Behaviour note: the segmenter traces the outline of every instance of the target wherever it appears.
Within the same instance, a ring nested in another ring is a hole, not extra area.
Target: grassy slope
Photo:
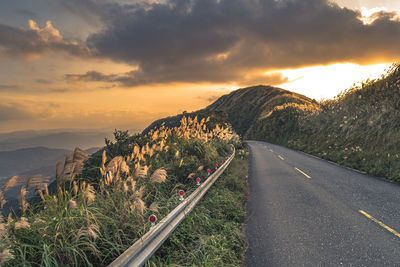
[[[242,233],[242,227],[245,217],[245,206],[247,191],[248,157],[245,152],[239,152],[229,167],[184,221],[167,240],[164,244],[148,262],[145,266],[241,266],[242,262],[245,245],[245,239]]]
[[[196,188],[194,176],[204,179],[207,175],[206,170],[225,158],[231,150],[231,142],[238,144],[236,135],[229,130],[220,128],[210,129],[207,121],[188,120],[184,119],[181,126],[173,129],[161,128],[145,136],[141,135],[130,136],[127,132],[115,131],[115,142],[107,141],[106,154],[97,153],[86,162],[83,173],[75,176],[68,175],[66,185],[59,180],[60,186],[52,196],[43,191],[43,200],[38,207],[33,207],[22,212],[24,219],[14,215],[8,219],[0,218],[0,266],[10,266],[62,266],[67,263],[73,266],[106,266],[130,246],[149,229],[148,216],[154,212],[160,219],[168,214],[179,202],[177,194],[178,189],[184,189],[188,195]],[[164,167],[168,174],[154,174]],[[150,168],[146,172],[141,165]],[[102,176],[100,170],[108,174]]]
[[[210,112],[218,112],[225,111],[228,115],[229,122],[234,128],[237,133],[243,136],[252,126],[258,119],[266,116],[277,106],[290,103],[302,105],[303,104],[310,106],[318,106],[316,101],[302,95],[282,89],[268,86],[260,85],[236,90],[229,94],[221,97],[216,101],[205,109]]]
[[[157,120],[142,132],[146,133],[155,127],[160,127],[164,122],[169,127],[178,125],[180,120],[183,116],[197,116],[201,118],[206,116],[210,116],[213,123],[217,123],[223,125],[228,122],[232,125],[237,133],[244,136],[246,133],[258,119],[264,117],[272,111],[277,106],[292,103],[292,104],[305,105],[312,107],[318,107],[318,103],[314,100],[302,95],[278,88],[260,85],[251,87],[239,89],[221,97],[216,101],[204,109],[190,113],[186,113]]]
[[[215,127],[216,124],[226,127],[228,124],[228,118],[226,112],[222,111],[212,112],[207,111],[206,109],[201,110],[189,113],[184,112],[184,113],[160,119],[157,120],[151,123],[148,127],[143,130],[142,134],[147,134],[151,130],[156,128],[156,129],[161,127],[164,122],[167,127],[175,127],[180,125],[180,122],[183,117],[193,117],[198,116],[199,120],[203,118],[210,117],[210,121],[209,123],[210,127]]]
[[[289,106],[282,109],[278,109],[265,119],[257,121],[247,133],[247,138],[267,141],[283,145],[334,161],[340,164],[368,172],[373,175],[385,177],[400,182],[400,154],[399,150],[400,144],[400,88],[400,66],[394,66],[392,70],[385,76],[378,80],[366,82],[361,87],[350,90],[340,95],[335,99],[321,103],[321,110],[317,112],[309,112],[297,107]]]

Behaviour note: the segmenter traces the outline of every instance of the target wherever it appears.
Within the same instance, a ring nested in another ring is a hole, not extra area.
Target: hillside
[[[379,79],[365,82],[359,87],[352,88],[336,97],[335,99],[322,102],[319,111],[312,111],[292,106],[288,106],[277,109],[267,117],[256,122],[248,133],[246,137],[250,139],[265,140],[283,145],[328,159],[350,167],[365,171],[373,175],[386,177],[393,180],[400,181],[399,146],[400,148],[400,123],[398,119],[400,115],[400,65],[393,65],[389,71]]]
[[[221,97],[216,101],[205,109],[209,112],[222,111],[227,111],[229,121],[235,129],[235,131],[244,136],[251,127],[255,123],[260,119],[268,115],[275,107],[286,104],[309,105],[307,106],[317,107],[318,103],[314,100],[302,95],[282,89],[268,86],[259,85],[257,86],[240,89]]]
[[[30,171],[48,166],[52,166],[53,171],[54,173],[55,164],[59,161],[64,161],[65,155],[70,151],[62,149],[54,149],[43,147],[36,147],[32,148],[19,149],[14,151],[4,151],[0,152],[0,177],[6,177]]]
[[[43,147],[37,147],[33,148],[21,149],[14,151],[6,151],[0,152],[0,191],[4,190],[4,186],[11,176],[16,175],[27,177],[40,175],[44,177],[48,177],[49,188],[54,190],[55,184],[55,180],[56,166],[57,162],[64,162],[67,154],[73,151],[58,149],[54,149]],[[20,193],[20,186],[7,189],[3,193],[7,202],[1,211],[4,215],[8,215],[10,209],[18,210],[18,197]],[[98,151],[101,148],[96,147],[85,150],[90,155]],[[28,190],[27,197],[33,196],[33,189]]]
[[[302,95],[282,89],[269,86],[260,85],[251,87],[239,89],[221,97],[204,109],[187,114],[191,116],[197,115],[202,117],[208,115],[212,117],[220,123],[223,121],[230,123],[238,134],[244,136],[251,127],[260,119],[268,115],[275,107],[287,104],[304,105],[315,108],[318,108],[318,103],[314,100]],[[147,133],[150,129],[157,128],[163,123],[165,123],[170,126],[176,126],[185,114],[181,114],[176,116],[173,116],[155,121],[148,127],[143,131]]]
[[[47,184],[42,177],[33,178],[21,177],[11,178],[3,188],[7,192],[21,188],[18,201],[6,198],[1,194],[0,203],[20,204],[19,208],[14,208],[17,212],[7,216],[7,224],[0,221],[3,239],[0,248],[8,250],[12,255],[5,266],[16,266],[23,262],[39,266],[46,265],[57,266],[69,261],[74,266],[107,266],[124,251],[149,230],[151,226],[148,220],[151,213],[162,219],[181,203],[178,194],[178,190],[184,190],[186,196],[198,189],[195,176],[205,181],[216,164],[222,164],[234,150],[242,147],[238,137],[230,125],[226,128],[220,125],[211,128],[214,123],[211,118],[185,117],[181,121],[179,126],[171,128],[163,126],[145,135],[131,135],[126,131],[114,131],[114,140],[106,140],[105,149],[90,156],[82,149],[75,149],[57,169],[56,183]],[[244,244],[241,237],[230,235],[229,241],[235,243],[235,250],[229,250],[230,254],[237,253],[232,258],[239,260]],[[226,207],[235,207],[235,214],[243,214],[237,211],[239,205],[243,205],[242,199],[229,198],[225,202]],[[230,225],[240,230],[240,224],[244,217],[238,218],[235,225],[229,215],[222,216],[229,219]],[[29,201],[27,192],[35,190],[39,196],[35,198],[37,205]],[[229,185],[239,184],[234,181],[237,177],[233,174],[229,180]],[[220,190],[226,197],[228,192]],[[232,212],[227,208],[221,210]]]
[[[399,161],[400,153],[398,149],[400,145],[400,113],[400,65],[393,65],[391,69],[379,79],[363,82],[360,86],[349,89],[333,99],[319,103],[304,96],[282,89],[266,86],[258,86],[240,89],[221,97],[212,104],[204,109],[190,114],[220,114],[219,118],[231,123],[236,132],[246,139],[261,140],[279,144],[309,153],[378,176],[382,176],[393,180],[400,181],[400,165]],[[164,122],[168,124],[183,115],[158,120],[147,129],[160,125]]]

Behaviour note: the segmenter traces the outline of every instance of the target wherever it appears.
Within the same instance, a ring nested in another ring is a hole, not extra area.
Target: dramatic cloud
[[[72,78],[89,81],[121,82],[127,85],[170,82],[228,82],[241,79],[250,73],[256,76],[256,81],[267,83],[270,77],[262,77],[266,70],[343,62],[370,63],[384,60],[391,61],[400,58],[400,24],[395,13],[380,10],[368,15],[372,17],[366,24],[362,12],[339,7],[325,0],[194,0],[190,1],[175,0],[142,4],[110,4],[105,1],[84,0],[86,1],[68,1],[68,5],[77,9],[81,6],[80,12],[90,10],[104,22],[104,30],[87,37],[87,45],[96,56],[103,57],[137,66],[138,70],[121,75],[105,75],[93,71],[79,76],[68,76]]]
[[[349,62],[363,64],[394,61],[400,58],[400,23],[398,13],[382,10],[373,10],[368,13],[344,8],[326,0],[182,0],[134,1],[128,4],[120,2],[101,0],[75,0],[65,1],[57,0],[60,4],[75,14],[82,16],[101,25],[96,33],[89,35],[84,45],[65,41],[49,21],[45,28],[41,29],[31,20],[29,30],[0,25],[0,45],[11,53],[41,53],[45,51],[62,50],[74,55],[104,58],[131,65],[133,71],[124,73],[106,74],[93,69],[86,73],[66,74],[68,81],[91,81],[115,83],[130,86],[157,83],[182,82],[203,82],[249,84],[253,83],[278,84],[288,80],[276,74],[264,76],[267,71],[288,68],[295,68],[313,65],[324,65],[341,62]]]
[[[223,74],[216,71],[215,75],[212,73],[208,73],[209,69],[200,69],[195,73],[198,75],[189,75],[185,77],[180,77],[179,73],[171,74],[167,72],[161,71],[150,77],[144,72],[139,70],[121,74],[105,74],[95,71],[90,71],[84,74],[66,74],[65,77],[68,82],[100,82],[115,83],[121,86],[129,87],[134,86],[148,84],[155,84],[166,83],[175,81],[184,82],[231,82],[243,86],[257,84],[265,84],[276,85],[288,82],[288,78],[283,77],[281,73],[264,74],[262,73],[242,73],[237,70],[232,69],[228,72]],[[241,78],[238,80],[239,74]]]
[[[86,47],[82,46],[75,42],[71,42],[64,40],[59,31],[54,27],[50,21],[47,21],[44,28],[39,28],[35,21],[29,19],[29,29],[18,28],[6,25],[0,24],[0,52],[2,48],[8,56],[14,55],[31,56],[36,56],[46,52],[55,51],[62,51],[80,57],[89,55],[89,51]]]

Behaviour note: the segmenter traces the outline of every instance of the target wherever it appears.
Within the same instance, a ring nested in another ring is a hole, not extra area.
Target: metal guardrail
[[[142,266],[157,250],[182,221],[219,177],[231,162],[235,155],[235,150],[233,146],[233,147],[231,156],[213,173],[209,176],[207,180],[203,183],[190,195],[184,200],[173,210],[157,224],[145,234],[115,260],[108,267]]]

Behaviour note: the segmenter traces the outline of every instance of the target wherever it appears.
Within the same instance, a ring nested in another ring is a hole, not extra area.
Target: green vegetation
[[[7,219],[0,217],[0,264],[7,266],[58,266],[67,263],[74,266],[103,266],[108,264],[124,251],[149,229],[148,216],[153,213],[162,218],[179,203],[177,191],[182,188],[188,194],[196,188],[194,177],[206,178],[205,169],[212,167],[229,153],[231,143],[240,149],[238,138],[233,129],[248,139],[264,140],[307,152],[374,175],[381,176],[400,182],[400,119],[400,65],[396,64],[379,79],[365,82],[344,92],[334,99],[319,103],[304,96],[276,88],[259,86],[241,89],[222,97],[205,109],[156,121],[140,135],[131,136],[128,132],[118,131],[114,133],[115,141],[106,140],[106,147],[89,158],[84,151],[77,149],[66,158],[65,165],[57,165],[57,183],[51,192],[41,176],[31,177],[25,180],[17,176],[12,177],[0,192],[1,208],[5,203],[3,191],[13,187],[20,187],[20,211],[9,215]],[[246,184],[243,178],[247,172],[247,152],[238,149],[238,158],[219,180],[199,205],[150,261],[147,265],[193,265],[210,266],[241,265],[244,242],[240,230],[244,219],[244,207]],[[37,205],[30,207],[25,197],[29,188],[35,188],[42,201]]]
[[[317,108],[318,104],[316,101],[299,94],[277,88],[261,85],[237,90],[227,95],[222,96],[215,102],[204,109],[190,113],[185,113],[175,116],[169,117],[155,121],[148,128],[143,131],[146,132],[155,127],[159,127],[163,123],[173,127],[179,124],[182,117],[186,115],[203,117],[210,116],[212,122],[220,125],[231,124],[232,126],[239,135],[244,136],[251,126],[258,120],[268,115],[275,107],[287,104],[294,104]]]
[[[400,163],[399,159],[400,135],[400,84],[400,64],[395,64],[388,70],[387,74],[376,80],[369,80],[340,94],[334,99],[321,102],[318,108],[292,105],[277,106],[267,117],[258,120],[249,130],[245,136],[249,139],[264,140],[297,149],[356,169],[365,171],[371,175],[380,176],[396,181],[400,181]]]
[[[215,116],[221,121],[229,121],[236,132],[246,139],[261,140],[282,145],[306,152],[350,167],[364,171],[372,175],[385,177],[395,181],[400,181],[400,153],[398,149],[400,145],[400,84],[400,64],[393,64],[386,74],[375,80],[368,80],[342,93],[332,100],[317,102],[304,96],[281,89],[265,86],[258,86],[240,89],[223,96],[206,108],[192,113],[220,114]],[[160,120],[157,123],[167,122],[178,119],[176,116]]]
[[[237,90],[220,98],[205,109],[209,112],[226,112],[228,115],[228,120],[238,134],[244,136],[257,121],[267,116],[278,106],[289,104],[300,105],[311,107],[317,107],[318,105],[316,101],[299,94],[277,88],[262,85]]]
[[[245,206],[247,191],[247,183],[246,178],[248,174],[248,153],[246,148],[238,150],[235,158],[230,165],[195,208],[167,240],[164,244],[148,262],[145,266],[242,266],[244,249],[246,243],[242,228],[245,218]]]
[[[63,266],[67,264],[73,266],[105,266],[115,259],[149,229],[148,216],[154,214],[161,219],[180,203],[177,191],[183,188],[188,195],[196,188],[195,177],[201,177],[203,181],[207,176],[206,169],[214,167],[215,162],[222,161],[231,150],[231,144],[239,146],[238,137],[229,126],[225,127],[215,124],[209,117],[183,117],[178,126],[172,128],[164,126],[151,130],[147,134],[130,136],[126,131],[115,131],[115,141],[107,140],[105,148],[89,158],[83,150],[76,149],[73,154],[68,155],[64,164],[57,164],[57,183],[53,194],[41,177],[30,177],[26,181],[21,177],[15,176],[8,181],[3,190],[13,187],[20,187],[20,217],[15,213],[9,215],[7,219],[0,217],[0,264],[7,266]],[[26,191],[34,187],[42,200],[39,204],[29,206],[29,202],[25,199]],[[2,191],[0,191],[0,203],[4,203]]]
[[[205,109],[190,113],[184,112],[181,114],[164,118],[157,120],[150,124],[147,128],[143,130],[142,134],[146,134],[153,129],[160,128],[163,124],[167,127],[175,127],[179,126],[181,121],[183,117],[192,117],[205,118],[209,118],[208,125],[210,128],[214,128],[217,125],[224,127],[230,127],[230,123],[228,121],[228,114],[224,111],[220,111],[212,112]]]

